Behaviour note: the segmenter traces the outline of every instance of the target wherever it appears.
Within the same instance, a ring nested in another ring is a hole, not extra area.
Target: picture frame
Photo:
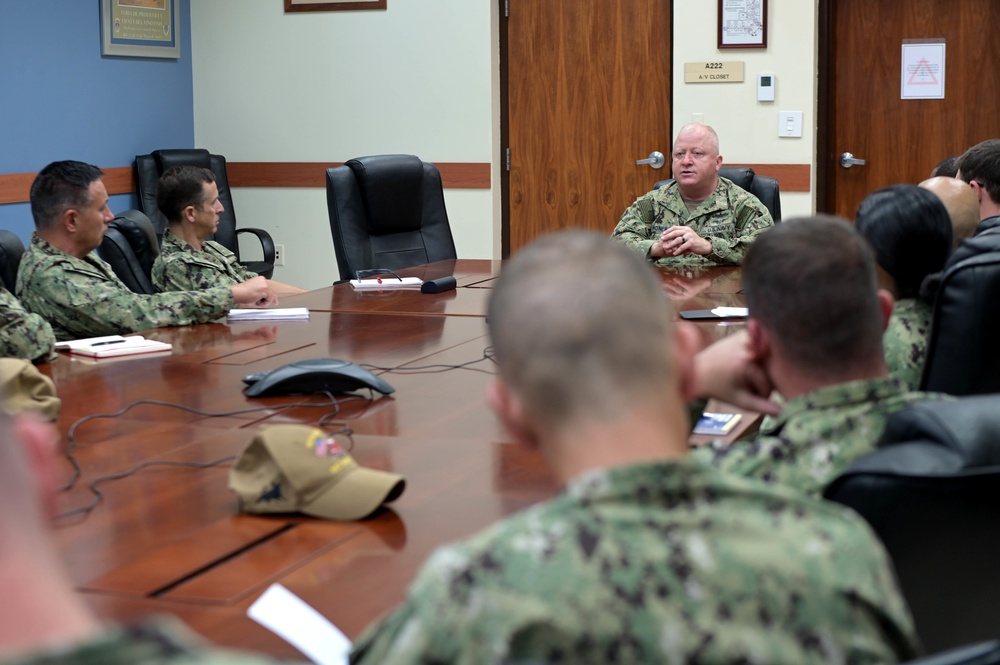
[[[337,11],[360,10],[386,10],[387,0],[284,0],[284,7],[285,13],[304,12]]]
[[[101,15],[102,55],[115,56],[156,58],[180,58],[180,38],[179,31],[180,21],[179,0],[101,0],[100,9]]]
[[[719,0],[718,23],[718,49],[767,48],[767,10],[768,0]]]

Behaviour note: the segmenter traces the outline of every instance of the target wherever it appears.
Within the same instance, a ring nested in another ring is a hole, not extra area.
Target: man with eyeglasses
[[[724,265],[740,265],[747,249],[758,235],[774,224],[768,209],[753,195],[718,174],[722,161],[719,151],[719,139],[714,129],[704,124],[691,123],[681,128],[673,145],[672,158],[673,181],[640,197],[624,212],[613,233],[613,238],[640,252],[648,259],[663,265],[719,264]]]

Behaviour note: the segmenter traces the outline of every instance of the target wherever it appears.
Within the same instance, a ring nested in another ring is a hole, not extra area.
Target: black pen
[[[128,340],[123,339],[119,340],[114,340],[98,342],[91,344],[91,346],[98,346],[114,344],[120,343],[124,343]]]

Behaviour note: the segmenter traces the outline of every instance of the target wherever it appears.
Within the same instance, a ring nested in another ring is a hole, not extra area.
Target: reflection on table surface
[[[439,295],[413,291],[358,294],[346,283],[283,299],[281,306],[309,306],[309,321],[222,323],[152,330],[142,334],[174,345],[172,353],[97,360],[62,355],[40,368],[54,380],[64,405],[57,425],[67,446],[67,431],[82,417],[119,412],[139,400],[183,405],[187,411],[152,403],[138,405],[119,416],[93,418],[76,427],[73,453],[82,471],[78,481],[56,500],[60,513],[80,508],[95,500],[89,487],[101,478],[134,470],[150,462],[195,463],[206,467],[153,465],[97,486],[103,498],[89,514],[57,520],[56,539],[76,587],[102,617],[127,621],[152,612],[173,612],[216,643],[264,651],[282,657],[302,658],[291,646],[245,617],[246,608],[271,583],[280,582],[310,603],[352,637],[401,600],[414,574],[435,547],[472,534],[500,518],[553,495],[558,489],[538,453],[512,445],[482,399],[496,368],[484,355],[488,342],[484,313],[491,286],[502,267],[501,262],[458,260],[399,272],[427,279],[455,273],[459,288]],[[363,521],[340,524],[294,515],[264,517],[243,514],[226,484],[230,465],[260,424],[324,422],[361,465],[402,473],[407,479],[407,491],[390,507]],[[390,397],[361,393],[334,406],[327,396],[248,398],[243,394],[243,376],[316,356],[341,358],[367,365],[397,389]],[[664,290],[679,308],[741,304],[738,269],[718,268],[694,274],[664,272]],[[709,337],[721,336],[714,324],[699,324]],[[72,479],[71,466],[65,463],[62,479]],[[463,369],[448,368],[479,360]]]

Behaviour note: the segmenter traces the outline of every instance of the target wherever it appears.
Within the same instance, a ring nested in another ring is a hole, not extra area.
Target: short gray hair
[[[517,254],[502,272],[489,303],[488,324],[502,379],[522,400],[530,418],[551,427],[560,427],[579,417],[614,419],[632,402],[667,393],[673,376],[672,349],[673,311],[665,297],[655,270],[634,252],[598,233],[570,231],[545,236]]]

